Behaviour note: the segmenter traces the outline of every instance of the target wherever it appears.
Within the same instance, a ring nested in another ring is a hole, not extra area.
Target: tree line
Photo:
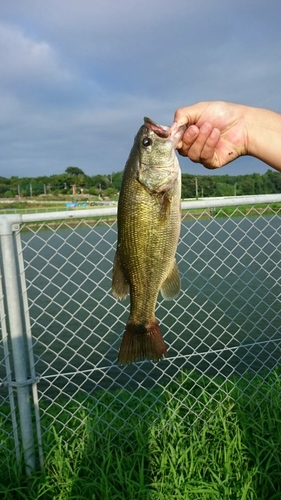
[[[9,178],[0,177],[0,198],[8,198],[31,197],[42,195],[67,195],[86,194],[104,197],[111,197],[118,194],[121,184],[123,172],[117,172],[107,175],[102,174],[91,176],[86,175],[79,167],[69,166],[64,173],[49,176],[29,177],[19,177],[13,176]],[[269,169],[266,173],[262,174],[254,173],[252,174],[232,176],[228,175],[194,175],[182,173],[182,198],[208,197],[242,195],[267,194],[281,193],[281,174],[273,170]]]

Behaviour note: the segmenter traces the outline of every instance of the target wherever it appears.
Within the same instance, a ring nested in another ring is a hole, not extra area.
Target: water
[[[40,387],[45,391],[65,391],[74,393],[80,389],[90,391],[102,387],[147,386],[155,382],[167,380],[183,369],[195,369],[200,373],[227,376],[231,373],[244,373],[249,370],[271,369],[280,362],[280,295],[281,289],[280,252],[280,216],[252,217],[187,220],[183,222],[177,258],[182,279],[182,291],[177,301],[165,302],[159,298],[156,314],[168,348],[168,358],[158,363],[144,362],[125,367],[116,366],[117,353],[128,316],[129,301],[117,302],[111,294],[111,272],[116,240],[116,227],[106,225],[69,227],[63,224],[57,228],[22,233],[36,366],[36,372],[42,376]]]

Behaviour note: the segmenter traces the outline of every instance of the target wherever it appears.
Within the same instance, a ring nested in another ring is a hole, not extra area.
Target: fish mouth
[[[158,136],[162,138],[168,138],[169,136],[169,131],[170,127],[168,127],[156,124],[156,123],[149,118],[148,117],[144,117],[144,124]]]
[[[184,133],[187,127],[187,125],[177,126],[174,122],[172,126],[166,126],[157,124],[149,118],[148,117],[144,117],[144,123],[147,128],[152,131],[159,137],[165,139],[170,139],[172,142],[174,148],[176,148]]]

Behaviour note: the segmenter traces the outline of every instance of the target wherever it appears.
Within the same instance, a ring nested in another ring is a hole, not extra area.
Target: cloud
[[[268,10],[268,2],[262,1],[254,4],[240,0],[227,2],[219,0],[215,3],[204,0],[193,1],[189,0],[119,1],[105,0],[99,3],[88,0],[49,0],[48,4],[26,0],[22,2],[17,0],[1,5],[0,42],[1,57],[0,76],[0,162],[1,175],[27,175],[27,170],[32,176],[62,172],[69,164],[77,165],[90,174],[120,170],[123,166],[144,114],[163,124],[171,123],[175,108],[202,100],[220,99],[267,107],[281,112],[280,33],[279,24],[281,5],[274,3]],[[254,160],[241,159],[226,169],[243,169],[244,160],[250,168],[267,170],[266,166]],[[209,174],[202,168],[182,158],[183,169]]]
[[[12,85],[20,80],[21,85],[26,84],[32,85],[35,81],[37,85],[39,84],[49,84],[55,82],[67,82],[71,80],[71,75],[59,60],[55,51],[47,41],[37,41],[25,35],[23,31],[17,27],[1,23],[0,26],[0,40],[1,62],[0,70],[1,78],[1,83]]]

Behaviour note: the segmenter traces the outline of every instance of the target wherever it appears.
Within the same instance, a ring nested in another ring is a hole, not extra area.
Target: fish
[[[174,123],[171,127],[159,125],[145,116],[144,123],[137,133],[124,170],[118,203],[117,218],[118,236],[112,274],[112,293],[116,299],[123,300],[130,293],[130,313],[118,354],[118,364],[128,364],[143,360],[158,361],[166,356],[167,350],[155,314],[159,290],[165,300],[175,299],[180,291],[180,277],[175,257],[180,232],[181,218],[181,170],[175,150],[187,126],[178,126]]]

